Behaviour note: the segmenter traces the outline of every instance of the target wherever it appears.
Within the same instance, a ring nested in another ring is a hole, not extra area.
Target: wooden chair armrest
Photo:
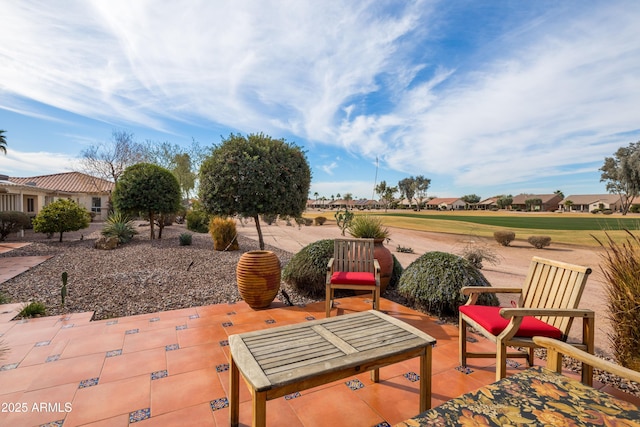
[[[374,259],[374,274],[380,274],[380,265],[378,260],[376,259]]]
[[[333,257],[329,259],[327,266],[327,272],[333,272],[334,259]]]
[[[500,315],[505,318],[529,316],[545,316],[568,317],[594,318],[595,314],[594,311],[587,309],[564,309],[542,308],[504,308],[500,310]]]
[[[461,288],[462,295],[469,295],[477,293],[522,293],[522,288],[504,287],[482,286],[466,286]]]
[[[556,368],[557,364],[555,364],[558,358],[563,354],[568,356],[595,368],[611,373],[618,376],[635,382],[640,384],[640,372],[635,371],[621,366],[598,357],[581,350],[561,341],[544,337],[533,337],[533,341],[538,345],[547,348],[547,365],[548,369],[559,372]]]

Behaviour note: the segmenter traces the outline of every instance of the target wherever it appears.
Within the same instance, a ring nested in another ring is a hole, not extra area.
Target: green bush
[[[192,234],[188,233],[181,233],[179,237],[179,242],[180,246],[188,246],[192,244]]]
[[[137,233],[134,222],[126,215],[119,212],[115,212],[109,215],[101,232],[102,235],[106,237],[117,237],[120,244],[121,243],[126,243],[132,240]]]
[[[38,233],[45,233],[52,236],[55,233],[59,233],[59,241],[62,242],[64,232],[81,230],[88,227],[90,222],[90,214],[86,209],[73,201],[68,199],[59,199],[49,204],[43,208],[33,220],[34,231]]]
[[[358,238],[387,238],[389,235],[389,230],[384,226],[380,217],[364,214],[366,215],[356,215],[351,221],[347,228],[347,230],[351,236]]]
[[[29,216],[23,212],[17,211],[4,211],[0,213],[0,241],[4,241],[9,234],[28,228],[31,224],[31,220]]]
[[[46,310],[45,305],[39,302],[32,302],[32,303],[25,305],[20,312],[19,316],[23,318],[28,318],[44,316],[46,314]]]
[[[530,236],[527,240],[531,245],[538,249],[541,249],[550,245],[552,239],[548,236]]]
[[[629,212],[634,213],[640,213],[640,204],[632,204],[630,208],[629,207]]]
[[[497,242],[503,246],[509,246],[511,242],[515,239],[515,233],[511,231],[505,230],[499,230],[494,232],[494,238]]]
[[[209,223],[209,233],[213,240],[214,250],[221,251],[230,251],[239,250],[239,246],[237,238],[237,233],[235,221],[231,219],[214,216]]]
[[[416,305],[430,313],[439,316],[450,316],[457,315],[458,307],[466,302],[466,296],[462,295],[460,291],[463,286],[490,286],[489,282],[478,269],[465,259],[453,254],[435,251],[426,253],[417,259],[406,268],[402,274],[398,286],[399,293]],[[479,299],[479,304],[498,306],[498,301],[495,295],[482,295]]]
[[[315,224],[315,225],[322,226],[327,220],[327,218],[323,216],[318,216],[317,218],[316,216],[314,220]]]
[[[208,229],[210,218],[208,214],[201,210],[193,209],[188,211],[186,215],[187,227],[188,230],[199,233],[208,233],[209,227]]]
[[[266,214],[266,213],[261,216],[263,221],[268,225],[272,225],[272,224],[276,223],[278,216],[277,214]]]
[[[293,287],[296,291],[302,295],[314,298],[319,298],[325,295],[325,286],[327,265],[334,252],[334,239],[324,239],[312,243],[308,245],[295,254],[284,268],[282,272],[282,280],[287,284]]]
[[[393,262],[393,268],[391,277],[388,284],[387,289],[393,289],[397,288],[397,286],[402,275],[404,270],[401,264],[396,257],[392,254]]]
[[[7,304],[11,301],[9,297],[2,293],[0,293],[0,304]]]

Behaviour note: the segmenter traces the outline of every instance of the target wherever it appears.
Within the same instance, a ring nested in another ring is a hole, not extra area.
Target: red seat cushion
[[[373,273],[367,272],[338,272],[333,273],[331,277],[331,284],[342,284],[365,285],[376,285],[375,277]]]
[[[472,319],[490,333],[497,336],[506,328],[510,321],[499,314],[500,310],[504,307],[498,307],[475,305],[464,305],[459,307],[460,312]],[[562,332],[557,328],[531,316],[525,316],[515,336],[522,337],[526,337],[541,336],[558,339],[562,339]]]

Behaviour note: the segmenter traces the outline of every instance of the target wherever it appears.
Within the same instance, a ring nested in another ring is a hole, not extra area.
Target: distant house
[[[520,210],[524,211],[529,210],[533,211],[550,212],[558,210],[562,197],[558,194],[520,194],[513,197],[511,208],[515,210]],[[536,200],[540,202],[529,205],[527,202],[532,200]]]
[[[559,207],[563,210],[571,212],[591,212],[600,209],[609,209],[613,211],[620,211],[622,208],[622,196],[614,194],[596,194],[592,195],[571,195],[562,200]]]
[[[114,186],[113,182],[78,172],[63,173],[23,178],[0,176],[0,192],[4,192],[0,198],[0,210],[18,210],[34,216],[46,205],[58,199],[64,198],[73,200],[91,212],[94,219],[103,220],[107,218],[109,198]]]
[[[498,207],[497,204],[498,197],[491,197],[486,199],[485,199],[475,204],[475,209],[482,210],[490,210]]]
[[[426,209],[447,210],[461,210],[465,209],[466,202],[459,198],[433,198],[426,203]]]

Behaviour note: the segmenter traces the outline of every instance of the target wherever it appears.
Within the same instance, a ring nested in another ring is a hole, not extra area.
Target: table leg
[[[229,397],[230,419],[230,426],[235,427],[239,425],[239,371],[237,366],[232,356],[230,354],[230,390]]]
[[[261,392],[253,391],[253,420],[252,427],[266,427],[266,392]]]
[[[379,369],[373,369],[372,371],[371,369],[370,377],[372,382],[377,383],[379,382]]]
[[[420,407],[419,412],[423,412],[431,408],[431,388],[432,354],[432,346],[428,345],[425,349],[425,353],[420,356]]]

